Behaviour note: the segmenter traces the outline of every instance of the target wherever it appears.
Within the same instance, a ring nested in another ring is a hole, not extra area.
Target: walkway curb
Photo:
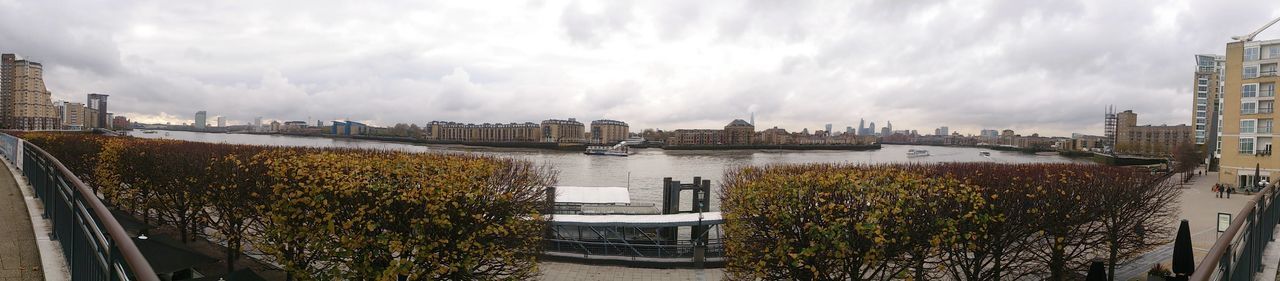
[[[21,191],[28,212],[40,257],[44,280],[70,280],[69,268],[66,263],[66,259],[63,255],[63,250],[60,243],[51,239],[52,228],[47,220],[43,218],[44,208],[41,200],[35,197],[34,189],[22,174],[8,160],[0,160],[11,174],[14,181]]]

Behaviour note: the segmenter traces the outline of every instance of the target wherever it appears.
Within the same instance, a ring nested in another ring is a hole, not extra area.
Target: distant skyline
[[[188,2],[142,1],[0,1],[0,49],[45,64],[45,81],[56,100],[80,101],[87,92],[111,94],[111,111],[139,122],[189,124],[198,110],[228,117],[227,124],[246,124],[258,116],[267,120],[348,119],[382,126],[438,120],[468,122],[524,122],[555,118],[612,119],[628,122],[632,129],[720,128],[734,119],[755,119],[757,128],[781,127],[790,130],[857,127],[859,119],[924,131],[947,125],[953,133],[978,134],[980,129],[1011,129],[1044,135],[1101,134],[1105,105],[1136,111],[1141,124],[1189,124],[1194,54],[1220,54],[1231,36],[1247,34],[1280,14],[1280,1],[852,1],[806,2],[741,1],[475,1],[432,3],[409,1],[347,2],[342,1]],[[1279,28],[1258,35],[1259,40],[1280,38]]]

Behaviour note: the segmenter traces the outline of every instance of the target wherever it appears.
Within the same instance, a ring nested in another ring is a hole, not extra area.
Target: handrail
[[[115,249],[126,263],[133,274],[133,278],[143,281],[159,281],[159,277],[146,259],[138,249],[132,239],[103,203],[99,199],[95,193],[57,159],[47,152],[36,145],[23,141],[24,150],[35,152],[52,166],[73,189],[83,198],[82,203],[88,206],[90,210],[106,231],[115,245]],[[81,277],[70,276],[75,280]],[[65,248],[72,245],[64,245]]]
[[[1188,280],[1197,281],[1209,281],[1220,269],[1230,272],[1234,269],[1229,266],[1222,268],[1222,259],[1225,258],[1231,259],[1229,250],[1236,246],[1234,242],[1239,238],[1240,231],[1255,213],[1259,200],[1266,204],[1265,209],[1274,209],[1275,200],[1265,200],[1275,195],[1276,190],[1274,186],[1268,186],[1265,191],[1252,198],[1233,218],[1230,225],[1215,242]],[[1257,220],[1250,223],[1258,224]]]

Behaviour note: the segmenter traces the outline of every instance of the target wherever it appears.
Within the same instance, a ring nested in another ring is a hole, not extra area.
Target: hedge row
[[[19,136],[48,151],[97,188],[109,204],[179,230],[184,241],[204,237],[224,241],[234,249],[261,251],[283,267],[292,278],[308,280],[355,279],[393,279],[407,276],[409,280],[529,278],[537,273],[535,260],[545,227],[542,214],[547,208],[546,188],[556,182],[555,174],[547,168],[512,159],[472,155],[417,153],[369,150],[271,147],[57,133],[26,133]],[[241,251],[231,250],[226,259],[235,260]]]
[[[955,163],[911,165],[880,165],[814,164],[747,167],[727,172],[722,197],[726,237],[727,272],[733,279],[802,280],[932,280],[936,279],[967,280],[1074,280],[1092,258],[1104,258],[1113,263],[1169,241],[1177,211],[1178,189],[1158,175],[1130,168],[1082,164],[995,164]]]

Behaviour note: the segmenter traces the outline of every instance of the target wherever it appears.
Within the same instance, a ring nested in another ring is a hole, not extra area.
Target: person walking
[[[1226,190],[1227,188],[1225,195],[1226,193],[1226,198],[1228,198],[1229,199],[1231,194],[1235,191],[1235,188],[1233,187],[1227,187]]]
[[[1220,186],[1220,184],[1214,184],[1211,189],[1215,196],[1215,198],[1222,198],[1222,194],[1223,196]]]

